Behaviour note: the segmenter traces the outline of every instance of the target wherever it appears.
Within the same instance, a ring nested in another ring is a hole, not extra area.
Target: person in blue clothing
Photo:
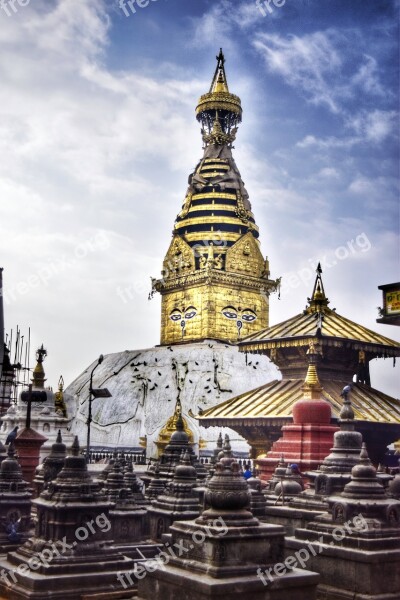
[[[7,445],[11,443],[12,442],[14,442],[18,432],[19,427],[17,425],[8,435],[5,444]]]
[[[250,469],[247,467],[243,474],[243,475],[246,480],[252,477],[252,473]]]

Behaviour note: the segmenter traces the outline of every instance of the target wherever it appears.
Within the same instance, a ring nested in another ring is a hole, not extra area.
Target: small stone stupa
[[[36,475],[34,480],[35,496],[39,496],[48,483],[55,479],[64,466],[67,450],[66,446],[63,442],[61,434],[61,430],[59,430],[57,436],[56,442],[53,443],[49,454],[44,460],[42,464],[36,469]]]
[[[224,457],[217,463],[215,473],[206,490],[206,504],[208,508],[194,521],[174,522],[170,529],[172,536],[171,550],[178,547],[183,551],[175,554],[163,568],[149,573],[138,582],[138,600],[148,600],[156,598],[188,600],[202,600],[225,597],[230,599],[253,600],[275,600],[292,597],[298,600],[314,600],[319,576],[315,573],[292,569],[278,577],[272,577],[270,582],[263,582],[263,569],[270,567],[283,560],[284,548],[284,531],[282,527],[260,523],[249,510],[250,496],[247,484],[240,472],[240,465],[233,459],[229,443],[225,443]]]
[[[192,520],[198,516],[200,511],[199,502],[199,494],[195,491],[197,476],[195,468],[192,466],[189,453],[186,451],[182,456],[180,463],[176,466],[173,480],[167,486],[163,493],[156,498],[148,509],[150,524],[150,538],[156,541],[161,541],[163,534],[168,532],[170,527],[174,521]]]
[[[0,595],[4,595],[8,598],[23,598],[27,600],[43,600],[51,598],[60,598],[68,600],[96,595],[100,590],[109,598],[116,588],[116,573],[132,569],[134,562],[111,546],[111,534],[110,509],[114,506],[100,490],[99,483],[94,481],[88,473],[85,457],[81,455],[78,440],[76,437],[72,447],[65,461],[65,465],[55,480],[50,483],[38,499],[32,501],[37,510],[37,522],[34,536],[29,539],[14,552],[9,552],[7,557],[0,558],[0,567],[9,573],[8,584],[0,578]]]
[[[111,469],[108,473],[102,490],[106,495],[109,501],[115,505],[110,509],[111,533],[111,537],[113,541],[113,545],[126,548],[131,546],[143,540],[148,533],[148,517],[146,508],[141,504],[137,504],[132,491],[126,484],[124,477],[123,468],[120,460],[115,460]]]
[[[400,502],[388,496],[381,481],[377,477],[376,470],[369,459],[365,446],[363,445],[358,464],[353,467],[350,481],[346,484],[342,493],[329,496],[328,500],[329,512],[318,517],[305,528],[296,529],[295,536],[286,539],[287,554],[291,555],[307,545],[309,552],[308,567],[321,573],[322,580],[319,586],[319,592],[322,598],[334,600],[366,599],[371,600],[395,600],[399,599],[400,581]]]
[[[8,447],[8,452],[7,457],[2,462],[0,468],[0,551],[4,553],[16,548],[27,540],[29,533],[31,513],[31,492],[26,481],[23,480],[21,468],[15,456],[14,442],[11,442]]]
[[[340,430],[334,433],[334,444],[329,455],[323,461],[318,471],[314,472],[308,474],[315,491],[315,495],[325,496],[342,492],[346,484],[350,481],[352,468],[358,463],[363,440],[361,433],[355,431],[354,413],[351,402],[350,395],[350,386],[346,386],[342,392],[343,402],[343,406],[340,412],[339,420]]]

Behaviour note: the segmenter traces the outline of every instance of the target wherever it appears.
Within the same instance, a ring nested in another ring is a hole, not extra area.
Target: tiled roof
[[[221,426],[221,420],[228,420],[259,419],[267,421],[271,419],[287,419],[291,417],[291,413],[294,403],[303,397],[302,387],[304,382],[300,380],[287,380],[274,381],[224,402],[204,412],[199,416],[200,424],[205,425],[212,425],[211,421],[218,420]],[[400,423],[400,401],[389,396],[364,384],[354,383],[352,387],[351,398],[356,420],[386,423]],[[340,393],[347,382],[320,380],[323,387],[322,396],[331,404],[333,417],[338,417],[342,404]]]

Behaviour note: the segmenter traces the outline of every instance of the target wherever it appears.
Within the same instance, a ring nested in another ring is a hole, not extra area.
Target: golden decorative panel
[[[256,277],[262,277],[265,272],[265,261],[260,250],[259,244],[251,233],[247,233],[235,243],[232,247],[227,250],[226,257],[226,270],[235,272],[251,274]]]
[[[175,236],[172,241],[166,255],[163,265],[163,275],[165,279],[175,274],[181,274],[191,272],[194,268],[194,257],[193,252],[189,245],[179,236]]]

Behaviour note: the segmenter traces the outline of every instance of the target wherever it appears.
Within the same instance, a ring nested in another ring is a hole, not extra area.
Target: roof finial
[[[34,388],[40,389],[44,389],[44,382],[46,381],[45,377],[45,373],[43,367],[43,362],[46,356],[47,356],[47,352],[44,348],[43,343],[40,348],[36,352],[37,363],[33,371],[33,375],[32,382]]]
[[[310,312],[319,312],[323,311],[322,309],[328,307],[329,301],[326,296],[322,279],[322,269],[321,264],[319,261],[316,271],[317,274],[311,298],[308,298]]]
[[[302,388],[304,393],[304,396],[311,399],[319,399],[322,388],[318,377],[317,368],[317,364],[320,354],[320,350],[313,340],[311,340],[307,352],[307,358],[309,363],[306,377]]]
[[[219,55],[216,57],[217,64],[208,94],[202,95],[196,108],[196,117],[202,126],[202,130],[203,140],[206,146],[211,144],[231,146],[236,136],[237,129],[242,117],[242,111],[240,97],[230,93],[225,72],[225,58],[221,47]],[[214,126],[220,130],[214,132]]]

